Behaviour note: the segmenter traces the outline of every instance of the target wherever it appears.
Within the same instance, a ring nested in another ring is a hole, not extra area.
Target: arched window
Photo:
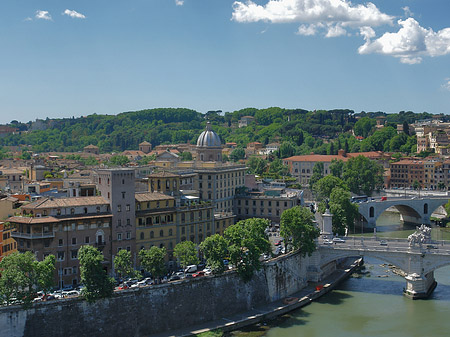
[[[374,207],[370,207],[369,212],[369,217],[373,218],[374,216]]]
[[[426,202],[424,205],[424,214],[428,214],[428,205]]]
[[[152,230],[150,233],[150,238],[154,238],[154,233]]]

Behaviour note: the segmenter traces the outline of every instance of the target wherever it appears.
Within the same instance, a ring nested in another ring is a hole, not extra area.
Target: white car
[[[333,243],[334,242],[328,239],[324,239],[323,242],[324,245],[332,245]]]
[[[337,237],[336,237],[331,240],[335,243],[345,243],[345,240],[341,238]]]

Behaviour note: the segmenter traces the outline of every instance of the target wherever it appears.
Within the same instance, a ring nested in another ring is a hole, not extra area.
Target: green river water
[[[425,300],[411,300],[403,296],[402,292],[405,282],[403,278],[392,273],[383,261],[372,259],[365,259],[365,266],[368,273],[364,275],[355,275],[344,282],[336,289],[315,302],[277,320],[252,327],[243,331],[233,333],[234,336],[245,337],[265,336],[270,337],[324,337],[331,336],[336,337],[371,336],[398,337],[445,337],[450,336],[450,266],[444,267],[435,271],[435,277],[438,285],[429,299]],[[411,228],[403,229],[399,224],[395,224],[395,214],[387,214],[384,221],[390,225],[383,226],[383,222],[377,223],[379,235],[402,237],[408,236],[406,232],[414,232]],[[435,234],[439,239],[445,234],[436,229]]]

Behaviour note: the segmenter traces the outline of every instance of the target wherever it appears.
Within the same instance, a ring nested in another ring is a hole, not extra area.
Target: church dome
[[[221,145],[220,137],[213,131],[212,131],[210,122],[207,122],[206,126],[206,130],[202,132],[198,138],[197,143],[197,147],[220,147]]]

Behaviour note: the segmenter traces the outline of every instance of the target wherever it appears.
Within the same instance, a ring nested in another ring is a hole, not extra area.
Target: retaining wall
[[[117,293],[111,298],[98,301],[91,305],[80,299],[69,299],[50,302],[36,303],[30,310],[23,310],[20,306],[0,307],[0,335],[12,337],[27,336],[148,336],[152,334],[214,320],[250,309],[255,306],[282,298],[298,291],[307,285],[307,268],[309,258],[303,258],[298,253],[276,258],[264,264],[263,269],[256,273],[250,282],[244,283],[235,272],[228,272],[223,275],[194,279],[137,289],[125,290]]]

